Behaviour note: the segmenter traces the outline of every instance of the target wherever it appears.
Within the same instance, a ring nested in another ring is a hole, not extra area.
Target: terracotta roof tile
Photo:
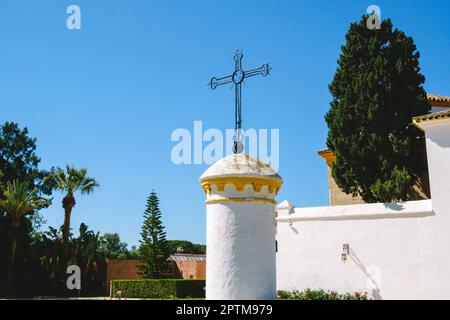
[[[326,149],[318,151],[318,153],[321,157],[325,159],[328,165],[330,165],[334,162],[336,158],[333,152],[329,149]]]
[[[318,154],[322,156],[325,155],[332,153],[333,152],[329,149],[322,149],[324,150],[320,150],[319,149]]]
[[[415,117],[413,118],[413,122],[416,124],[425,121],[438,120],[450,118],[450,110],[445,110],[443,111],[435,112],[420,116]]]
[[[431,94],[427,94],[427,99],[431,106],[442,107],[450,107],[450,97],[448,96],[443,96]]]

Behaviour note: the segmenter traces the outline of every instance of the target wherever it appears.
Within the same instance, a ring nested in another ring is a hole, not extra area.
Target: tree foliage
[[[106,258],[101,249],[102,238],[99,232],[95,232],[89,229],[86,224],[81,223],[78,230],[80,235],[76,238],[71,233],[69,240],[69,255],[65,263],[64,250],[62,242],[63,236],[62,228],[58,229],[51,227],[46,231],[38,234],[32,241],[28,266],[34,276],[27,283],[26,293],[44,295],[73,296],[81,295],[86,296],[104,294],[105,290],[106,272]],[[81,291],[69,291],[66,286],[66,282],[67,276],[66,269],[68,265],[76,265],[80,267],[81,271]]]
[[[176,253],[180,248],[182,252],[186,253],[201,254],[205,254],[206,252],[206,245],[200,244],[196,244],[189,241],[183,240],[168,240],[169,249],[170,251],[170,255]]]
[[[7,183],[15,180],[24,182],[32,189],[37,188],[39,192],[42,192],[48,195],[51,193],[51,189],[42,182],[47,175],[47,171],[39,170],[38,166],[41,160],[36,153],[36,139],[29,137],[28,128],[20,129],[17,123],[5,122],[0,128],[0,188],[6,187]]]
[[[26,214],[30,214],[49,205],[49,200],[39,196],[37,188],[35,188],[30,191],[27,183],[19,181],[13,181],[12,183],[8,183],[3,195],[3,197],[0,201],[0,209],[4,210],[10,219],[11,231],[11,245],[8,274],[7,283],[7,294],[11,294],[10,290],[12,286],[14,278],[14,270],[16,259],[17,245],[19,234],[19,232],[22,220]]]
[[[30,214],[37,210],[41,209],[48,206],[51,202],[49,200],[39,196],[39,191],[35,188],[31,190],[27,184],[27,183],[20,181],[15,181],[8,183],[6,188],[3,194],[3,199],[0,199],[0,209],[4,210],[11,218],[13,221],[18,219],[20,224],[20,218],[26,214]]]
[[[53,189],[62,191],[65,195],[62,201],[62,205],[65,211],[63,230],[63,244],[66,257],[68,254],[68,245],[70,229],[70,222],[72,210],[76,204],[75,195],[76,191],[82,194],[91,194],[95,188],[100,186],[94,178],[88,176],[88,170],[85,168],[78,169],[72,166],[67,165],[65,169],[57,167],[51,169],[51,172],[46,179]]]
[[[101,238],[101,242],[100,251],[104,254],[106,258],[113,259],[126,259],[132,257],[127,247],[127,243],[122,242],[118,233],[105,233]]]
[[[95,179],[88,176],[88,171],[86,168],[82,168],[78,169],[73,166],[67,165],[65,169],[57,167],[51,169],[51,173],[49,176],[49,180],[54,189],[64,192],[67,195],[73,195],[77,192],[79,192],[83,195],[92,193],[95,188],[99,186]]]
[[[29,136],[28,128],[21,129],[17,123],[9,122],[5,122],[0,128],[0,200],[5,198],[4,192],[8,185],[16,181],[20,181],[22,185],[27,187],[27,191],[34,192],[38,195],[51,195],[51,188],[43,182],[48,173],[39,169],[40,158],[36,155],[36,139]],[[0,209],[0,294],[5,291],[4,289],[7,285],[7,277],[12,246],[14,239],[17,239],[16,260],[14,271],[17,274],[22,274],[25,269],[25,259],[29,245],[32,228],[31,221],[38,222],[42,220],[38,212],[34,211],[26,215],[21,216],[19,229],[12,225],[13,220],[11,215],[7,213],[4,209]],[[25,277],[16,277],[22,279]]]
[[[335,154],[336,160],[332,166],[332,174],[339,187],[345,192],[361,196],[367,202],[407,200],[407,192],[417,179],[419,172],[423,170],[423,162],[418,159],[423,145],[423,134],[411,124],[412,117],[427,113],[430,109],[423,86],[425,79],[420,72],[419,61],[420,55],[412,39],[399,30],[394,30],[390,19],[381,22],[381,29],[370,30],[366,26],[367,16],[363,16],[359,23],[352,23],[346,35],[346,43],[342,48],[342,52],[338,61],[338,67],[329,88],[333,97],[330,110],[325,117],[329,129],[327,141],[327,145]]]
[[[149,197],[142,231],[143,239],[139,248],[133,247],[129,250],[117,233],[107,233],[102,235],[89,229],[83,222],[79,228],[79,237],[70,232],[70,214],[75,202],[75,193],[85,194],[90,193],[98,184],[94,179],[89,177],[86,169],[78,169],[68,166],[64,169],[54,168],[49,172],[39,170],[40,159],[36,154],[36,139],[29,137],[27,128],[21,129],[17,124],[6,122],[0,129],[0,297],[5,293],[9,283],[13,284],[13,293],[19,297],[31,297],[37,295],[65,296],[82,295],[104,295],[106,283],[106,258],[129,259],[140,259],[142,254],[148,268],[144,270],[149,277],[161,277],[167,274],[167,261],[170,251],[161,221],[161,214],[158,207],[158,200],[154,191]],[[54,189],[65,192],[63,203],[65,210],[65,225],[60,228],[48,227],[47,231],[40,231],[45,221],[37,210],[49,205],[51,201],[44,196],[51,194]],[[69,291],[66,286],[67,275],[66,268],[70,264],[75,264],[81,267],[82,285],[81,291]],[[202,250],[201,245],[196,245],[189,242],[178,241],[174,249],[182,247],[185,252],[198,252]],[[14,277],[11,277],[10,269],[14,271]]]
[[[149,278],[160,278],[168,274],[169,268],[168,259],[170,255],[168,243],[166,239],[166,234],[161,219],[161,212],[159,208],[159,200],[156,193],[153,190],[147,200],[147,206],[144,215],[144,222],[141,231],[141,237],[139,250],[143,263],[141,270],[144,277]]]

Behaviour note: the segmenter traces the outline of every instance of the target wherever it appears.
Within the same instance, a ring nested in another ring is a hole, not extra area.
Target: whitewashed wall
[[[292,208],[287,201],[282,203],[277,207],[277,239],[278,243],[277,262],[277,290],[302,290],[306,288],[332,290],[342,292],[367,291],[373,299],[450,299],[450,120],[435,120],[420,125],[426,131],[428,160],[432,200],[417,201],[389,204],[370,204],[312,208]],[[350,244],[350,255],[345,263],[341,261],[341,256],[343,244]]]
[[[273,204],[258,202],[228,202],[207,205],[207,245],[206,292],[208,300],[225,299],[239,300],[246,299],[254,300],[258,299],[269,300],[274,299],[276,290],[274,245]]]

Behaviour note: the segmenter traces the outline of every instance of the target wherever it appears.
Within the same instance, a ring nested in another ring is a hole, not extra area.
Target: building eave
[[[443,96],[431,94],[427,94],[427,99],[430,105],[434,107],[445,107],[450,108],[450,97],[448,96]]]
[[[336,157],[332,151],[333,150],[327,149],[322,149],[324,150],[319,150],[318,153],[322,158],[326,160],[328,166],[329,165],[330,165],[335,161]]]
[[[432,124],[436,124],[440,123],[447,122],[450,120],[450,110],[445,110],[443,111],[435,112],[424,115],[414,117],[412,120],[414,125],[420,129],[424,130],[426,126],[427,127]]]

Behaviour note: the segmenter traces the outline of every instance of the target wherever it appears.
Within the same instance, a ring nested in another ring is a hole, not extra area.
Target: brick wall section
[[[139,279],[143,277],[139,273],[139,266],[142,262],[140,260],[128,259],[107,259],[107,271],[106,294],[110,296],[110,288],[111,280],[122,279]],[[206,279],[206,260],[177,260],[175,261],[170,261],[171,267],[172,278],[193,279]],[[182,256],[197,256],[193,255],[186,254]],[[172,256],[178,256],[176,254]]]
[[[186,260],[182,261],[173,261],[173,263],[174,267],[178,270],[178,274],[180,278],[187,279],[205,279],[206,277],[206,261],[197,261]]]
[[[127,259],[107,259],[107,280],[106,284],[107,294],[110,295],[110,288],[111,280],[122,279],[138,279],[143,277],[138,274],[139,270],[139,265],[141,264],[141,260]]]

